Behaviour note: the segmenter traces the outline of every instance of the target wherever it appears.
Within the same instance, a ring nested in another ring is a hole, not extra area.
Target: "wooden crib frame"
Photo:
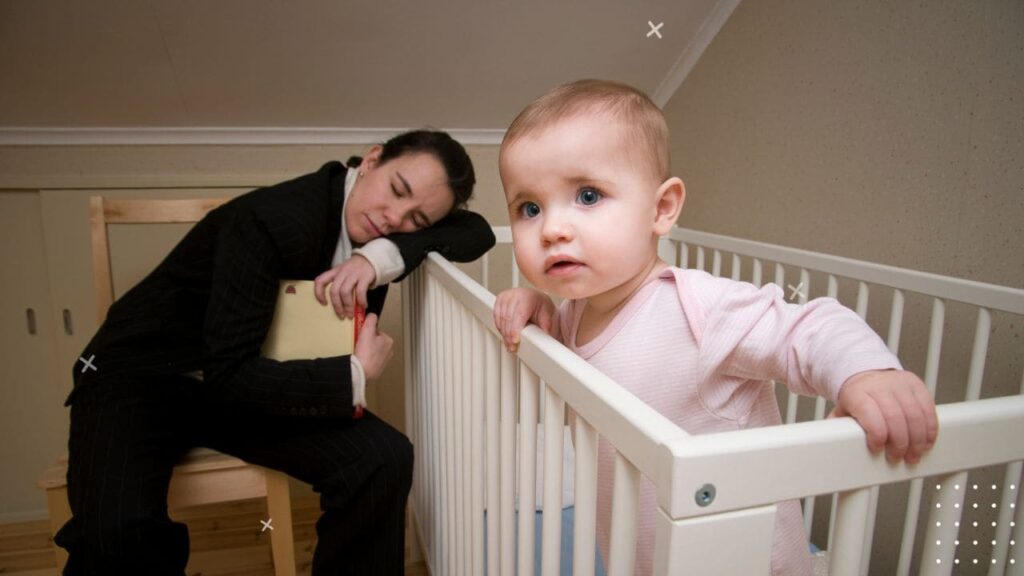
[[[435,253],[406,282],[403,291],[407,429],[418,454],[411,504],[417,532],[432,574],[483,574],[487,574],[515,575],[515,566],[534,566],[534,519],[523,513],[515,526],[516,502],[525,511],[536,506],[534,458],[524,458],[516,473],[516,422],[541,422],[545,428],[543,510],[561,510],[562,429],[567,405],[578,415],[575,436],[575,490],[574,575],[594,574],[597,437],[604,437],[617,449],[613,519],[635,519],[641,473],[656,485],[659,510],[655,552],[655,574],[768,574],[776,502],[803,497],[806,522],[810,528],[815,495],[834,494],[828,547],[830,575],[867,575],[879,485],[911,481],[897,574],[906,575],[915,561],[920,574],[950,574],[954,567],[955,542],[970,470],[1007,462],[988,574],[1024,574],[1024,557],[1016,552],[1021,535],[1021,462],[1024,456],[1024,381],[1011,383],[1016,395],[980,399],[993,312],[1024,316],[1024,290],[986,284],[677,228],[663,244],[664,255],[681,266],[704,269],[721,276],[725,256],[731,255],[733,279],[749,268],[752,283],[761,285],[765,263],[775,263],[775,282],[786,290],[785,268],[798,269],[800,300],[806,300],[812,277],[825,276],[828,296],[838,295],[840,277],[857,283],[857,314],[866,317],[870,285],[891,292],[887,342],[892,351],[899,351],[906,293],[923,295],[933,300],[924,380],[935,394],[947,302],[960,302],[978,312],[963,402],[939,405],[940,434],[935,446],[918,465],[888,465],[883,456],[869,454],[861,428],[850,418],[824,420],[825,400],[816,401],[814,421],[796,423],[797,398],[791,394],[784,410],[787,426],[690,436],[538,329],[526,329],[516,355],[504,351],[492,322],[493,293]],[[610,556],[604,559],[608,575],[632,574],[636,522],[613,520]],[[559,574],[560,514],[543,514],[541,558],[543,575]],[[925,526],[926,556],[912,559],[925,477],[936,485]],[[522,425],[520,445],[525,454],[536,454],[536,427]],[[810,462],[828,462],[810,475],[791,475]],[[511,242],[507,227],[495,230],[500,244]],[[483,281],[487,284],[490,263],[484,258]]]

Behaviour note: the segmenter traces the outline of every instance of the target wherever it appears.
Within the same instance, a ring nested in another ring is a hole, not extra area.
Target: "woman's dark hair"
[[[414,130],[397,135],[385,142],[380,157],[381,164],[405,154],[424,153],[432,154],[442,164],[448,178],[448,183],[455,197],[453,209],[464,207],[471,198],[475,181],[475,172],[471,161],[463,146],[446,132],[431,130]],[[363,161],[361,157],[351,156],[345,164],[349,167],[357,166]]]

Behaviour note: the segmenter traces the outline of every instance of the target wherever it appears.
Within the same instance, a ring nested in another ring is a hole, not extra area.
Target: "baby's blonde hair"
[[[533,132],[545,129],[562,120],[584,113],[608,114],[618,120],[632,137],[634,143],[640,147],[641,155],[649,161],[650,167],[659,180],[666,180],[670,176],[669,135],[667,124],[661,111],[646,94],[628,85],[610,81],[591,79],[583,79],[557,87],[533,101],[516,117],[506,132],[501,145],[502,151],[520,139]]]

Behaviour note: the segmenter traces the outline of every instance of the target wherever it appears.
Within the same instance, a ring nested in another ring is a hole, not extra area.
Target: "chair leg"
[[[273,522],[270,536],[274,569],[275,576],[296,576],[296,571],[292,517],[288,476],[275,470],[265,469],[267,486],[267,506],[269,517]]]
[[[47,502],[49,514],[50,524],[51,539],[55,537],[58,531],[71,519],[72,515],[68,499],[67,490],[66,485],[58,488],[51,488],[46,490]],[[58,573],[62,573],[68,559],[68,553],[62,548],[53,543],[56,565]]]

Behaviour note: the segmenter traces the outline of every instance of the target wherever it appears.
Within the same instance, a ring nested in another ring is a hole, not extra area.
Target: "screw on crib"
[[[716,490],[714,485],[709,483],[710,484],[705,484],[698,489],[695,494],[695,501],[698,506],[705,507],[710,505],[714,501],[716,494]]]

